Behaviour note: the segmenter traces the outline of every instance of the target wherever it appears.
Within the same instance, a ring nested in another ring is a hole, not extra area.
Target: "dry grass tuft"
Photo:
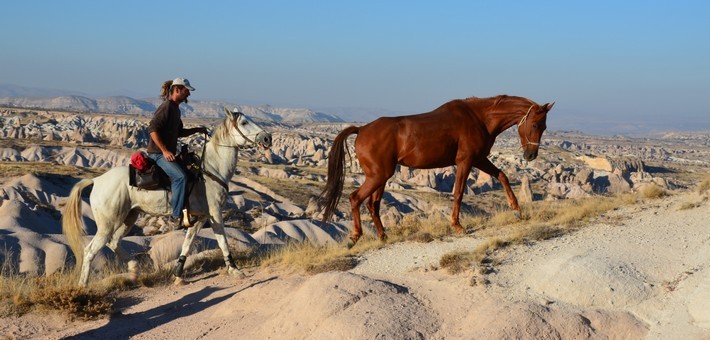
[[[70,319],[90,320],[100,318],[111,313],[116,300],[110,290],[75,287],[74,275],[68,275],[64,273],[57,273],[44,277],[26,277],[19,275],[2,276],[0,283],[1,292],[0,297],[0,312],[1,316],[20,315],[33,311],[59,311],[67,314]]]
[[[174,278],[172,271],[172,267],[162,267],[146,273],[141,273],[137,279],[137,283],[146,287],[157,287],[166,286],[172,283]]]
[[[679,205],[678,210],[685,210],[692,209],[700,207],[710,198],[708,194],[710,191],[710,174],[707,174],[698,184],[696,190],[697,194],[695,193],[686,195],[686,200]]]
[[[657,185],[655,184],[650,183],[646,185],[645,185],[640,189],[639,194],[640,194],[642,198],[656,199],[664,197],[668,195],[668,192]]]
[[[95,291],[87,288],[77,287],[46,287],[43,289],[34,290],[30,296],[30,300],[36,305],[47,307],[53,310],[58,310],[67,313],[72,319],[77,318],[85,320],[90,320],[99,318],[109,314],[113,311],[113,307],[116,300],[111,295],[101,291]]]
[[[464,271],[471,267],[473,262],[475,262],[473,253],[469,252],[459,251],[450,253],[444,254],[441,258],[439,262],[440,267],[447,270],[450,274],[456,274]]]
[[[400,223],[385,230],[388,236],[388,241],[393,242],[402,241],[406,240],[427,243],[451,234],[453,232],[447,219],[441,215],[436,213],[428,214],[418,214],[413,213],[404,215]]]
[[[283,269],[289,269],[295,271],[304,271],[312,274],[327,271],[327,268],[343,268],[348,266],[351,260],[349,260],[352,254],[350,250],[341,245],[317,246],[304,241],[303,243],[291,243],[281,247],[276,248],[266,253],[261,262],[262,267],[272,266]],[[363,246],[359,243],[353,249]],[[367,240],[364,236],[361,241]]]
[[[709,191],[710,191],[710,174],[706,174],[702,181],[698,184],[697,190],[700,195],[704,194]]]
[[[516,215],[516,212],[509,210],[496,213],[489,217],[488,222],[487,220],[486,225],[494,227],[509,225],[513,224],[519,221],[519,219]]]
[[[358,261],[354,257],[350,256],[340,257],[324,260],[324,262],[317,264],[308,264],[305,269],[306,273],[313,275],[320,273],[334,271],[345,271],[349,270],[353,268],[357,265]]]

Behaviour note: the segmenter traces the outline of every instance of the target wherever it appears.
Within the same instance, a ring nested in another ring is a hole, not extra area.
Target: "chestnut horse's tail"
[[[326,222],[330,220],[337,207],[339,200],[343,190],[345,166],[346,142],[348,137],[352,134],[357,134],[359,131],[359,127],[351,126],[346,128],[338,134],[334,141],[328,157],[328,166],[327,181],[325,189],[320,195],[318,202],[320,206],[325,206],[322,221]]]
[[[77,269],[81,268],[83,259],[83,246],[85,233],[82,218],[81,207],[82,203],[81,194],[82,190],[94,183],[93,179],[84,179],[76,184],[71,191],[65,206],[62,218],[62,226],[63,232],[70,247],[75,256]]]

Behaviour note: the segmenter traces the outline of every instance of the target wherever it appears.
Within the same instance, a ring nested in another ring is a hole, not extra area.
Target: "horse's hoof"
[[[389,237],[385,234],[382,234],[379,238],[381,243],[386,243],[388,238]]]
[[[176,277],[173,283],[173,285],[178,286],[182,286],[186,285],[186,282],[181,278],[180,277]]]
[[[230,267],[228,270],[228,274],[233,277],[236,277],[240,279],[243,279],[247,277],[245,273],[237,268]]]
[[[459,234],[463,234],[465,233],[465,229],[460,225],[458,224],[453,226],[454,228],[455,233]]]
[[[348,242],[346,244],[347,249],[351,249],[357,242],[357,239],[349,238],[348,237]]]
[[[513,213],[515,218],[517,218],[519,221],[522,217],[521,216],[521,214],[519,210],[515,210]]]

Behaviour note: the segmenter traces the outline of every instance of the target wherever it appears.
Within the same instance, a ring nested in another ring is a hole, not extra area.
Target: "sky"
[[[209,1],[8,1],[0,14],[0,84],[78,91],[92,96],[125,95],[137,98],[158,96],[162,82],[179,76],[188,78],[196,89],[190,99],[227,101],[239,104],[267,104],[283,107],[307,107],[325,112],[339,108],[369,108],[386,115],[427,112],[452,99],[510,94],[529,98],[539,103],[556,102],[548,118],[549,129],[572,129],[595,132],[674,130],[710,130],[710,107],[705,102],[710,96],[710,1],[446,1],[319,1]]]

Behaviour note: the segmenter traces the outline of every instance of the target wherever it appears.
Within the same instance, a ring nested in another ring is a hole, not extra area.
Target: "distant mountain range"
[[[151,116],[161,102],[160,98],[137,99],[125,96],[113,96],[97,98],[91,98],[77,92],[32,88],[10,85],[0,85],[0,106],[78,112],[110,113],[136,115]],[[317,112],[306,108],[279,108],[268,105],[253,106],[239,105],[227,102],[190,100],[188,104],[181,105],[181,109],[185,117],[217,118],[223,116],[225,107],[231,109],[236,108],[253,118],[276,121],[293,122],[343,122],[347,121],[338,116],[321,112]]]

